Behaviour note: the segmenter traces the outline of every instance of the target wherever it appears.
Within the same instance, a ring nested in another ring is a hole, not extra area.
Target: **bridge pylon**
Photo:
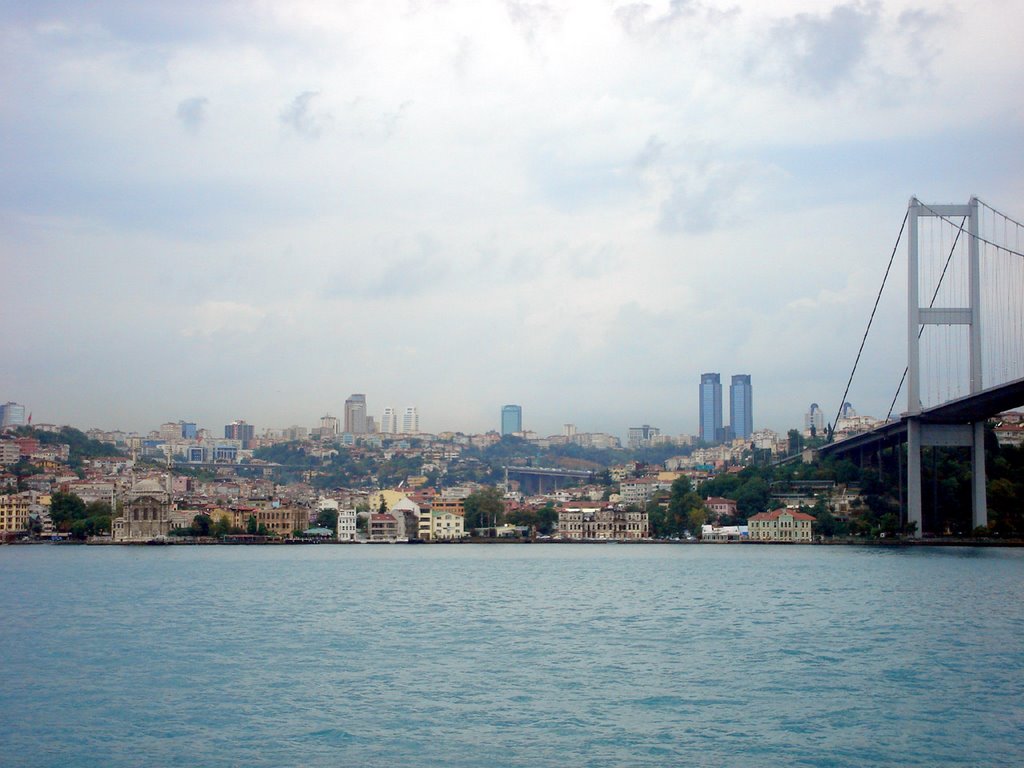
[[[979,201],[973,197],[966,205],[924,205],[916,198],[911,198],[908,208],[908,331],[907,422],[907,522],[916,524],[915,537],[922,536],[921,456],[924,447],[970,447],[972,451],[972,518],[974,527],[987,526],[987,508],[984,439],[984,420],[966,423],[936,423],[933,419],[922,420],[920,338],[923,327],[929,325],[967,325],[969,329],[969,374],[970,394],[982,391],[981,306],[979,228]],[[924,217],[962,217],[967,224],[968,242],[968,307],[924,307],[920,301],[919,237],[919,219]]]

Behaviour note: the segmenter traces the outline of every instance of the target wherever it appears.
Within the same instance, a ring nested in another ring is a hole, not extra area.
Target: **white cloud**
[[[206,301],[188,312],[188,324],[181,330],[184,337],[208,337],[224,334],[250,333],[258,329],[267,315],[267,310],[242,303],[226,301]]]
[[[266,423],[294,423],[337,408],[346,391],[366,391],[374,403],[418,402],[426,426],[477,429],[495,402],[523,400],[541,432],[583,414],[605,414],[588,428],[617,430],[640,418],[674,432],[693,428],[696,375],[703,369],[754,373],[759,420],[780,428],[794,422],[830,379],[843,379],[840,351],[855,347],[906,199],[993,194],[1008,211],[1024,211],[1018,138],[1023,127],[1024,60],[1014,37],[1023,14],[988,2],[969,13],[905,2],[546,2],[310,2],[189,3],[48,4],[0,10],[0,127],[6,139],[0,147],[0,253],[13,283],[10,315],[30,319],[34,343],[0,341],[12,378],[5,385],[38,398],[37,414],[77,404],[63,419],[89,422],[91,397],[69,400],[52,375],[51,349],[67,330],[48,305],[76,312],[83,381],[96,380],[130,349],[164,377],[138,383],[150,399],[172,376],[153,349],[210,369],[224,340],[236,371],[274,365],[274,391],[242,383],[234,394]],[[196,390],[179,409],[196,414],[212,393]],[[896,358],[885,344],[873,364],[880,372]],[[168,387],[162,401],[172,407],[182,391]]]

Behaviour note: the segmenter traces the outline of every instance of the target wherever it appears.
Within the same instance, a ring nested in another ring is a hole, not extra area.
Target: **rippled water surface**
[[[151,547],[0,547],[0,578],[6,597],[0,629],[0,763],[9,766],[871,766],[1024,765],[1024,550],[648,545]]]

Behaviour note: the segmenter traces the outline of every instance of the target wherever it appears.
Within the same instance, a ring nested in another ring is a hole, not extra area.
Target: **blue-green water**
[[[160,548],[0,547],[0,581],[7,597],[0,626],[0,763],[7,766],[909,766],[1021,766],[1024,757],[1024,550],[634,545],[171,547]]]

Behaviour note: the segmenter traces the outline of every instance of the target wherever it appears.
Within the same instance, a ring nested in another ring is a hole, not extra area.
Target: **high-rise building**
[[[824,435],[824,416],[822,411],[817,403],[812,403],[804,418],[804,435],[810,437]]]
[[[335,438],[339,433],[339,418],[326,414],[320,418],[320,424],[319,433],[321,440],[330,440]]]
[[[501,413],[501,435],[507,435],[522,432],[522,408],[518,405],[510,404],[502,406]]]
[[[254,439],[254,426],[245,422],[244,420],[238,420],[224,426],[224,435],[225,439],[232,439],[241,441],[241,445],[242,449],[248,449],[252,447],[252,443]]]
[[[722,415],[722,391],[719,373],[702,373],[700,379],[699,402],[699,437],[706,442],[718,442],[723,440],[724,434]]]
[[[8,402],[0,407],[0,427],[17,427],[26,425],[25,406],[14,402]]]
[[[752,435],[753,431],[752,406],[752,392],[751,377],[748,373],[731,376],[730,395],[730,428],[732,437],[746,439]]]
[[[651,447],[654,438],[660,436],[660,429],[646,424],[639,427],[632,427],[628,428],[627,439],[628,448],[635,449]]]
[[[192,440],[196,439],[198,432],[197,424],[193,422],[183,422],[179,422],[181,426],[181,437],[188,440]]]
[[[415,406],[408,406],[405,410],[402,423],[402,433],[407,434],[419,434],[419,420],[418,411]]]
[[[366,434],[367,430],[366,419],[367,412],[366,405],[366,398],[364,394],[353,394],[345,401],[344,424],[344,432],[354,434]]]
[[[395,434],[399,432],[399,423],[396,409],[393,407],[385,407],[381,420],[380,431],[385,434]]]

